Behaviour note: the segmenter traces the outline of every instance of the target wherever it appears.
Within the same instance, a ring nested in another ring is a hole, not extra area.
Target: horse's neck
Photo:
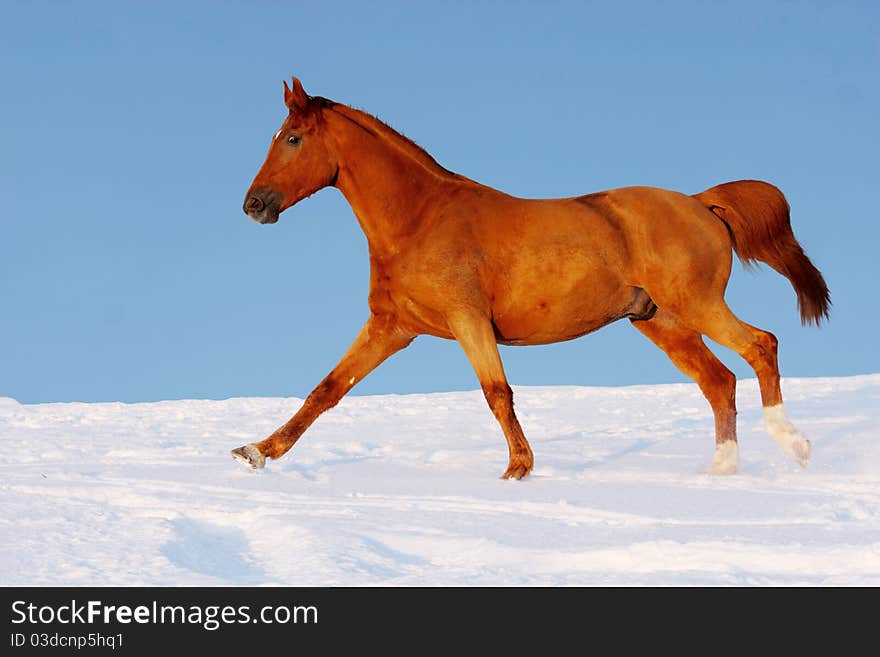
[[[399,249],[405,238],[416,230],[430,198],[448,184],[452,184],[452,177],[437,165],[435,170],[419,158],[407,144],[394,144],[394,134],[380,133],[346,115],[335,116],[333,128],[337,135],[339,170],[336,185],[349,202],[366,236],[372,253],[377,256],[391,255]]]

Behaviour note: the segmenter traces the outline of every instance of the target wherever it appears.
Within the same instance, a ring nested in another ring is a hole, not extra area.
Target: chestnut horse
[[[501,425],[509,447],[509,464],[503,477],[523,478],[533,469],[533,454],[519,423],[497,345],[539,345],[577,338],[623,317],[664,351],[681,371],[696,381],[715,414],[716,447],[709,473],[733,474],[737,468],[735,377],[703,343],[703,335],[739,353],[757,373],[768,431],[799,464],[807,465],[811,443],[789,422],[783,409],[775,336],[738,319],[723,300],[734,252],[746,263],[761,261],[789,279],[797,295],[801,319],[804,324],[827,318],[830,301],[826,284],[792,234],[787,201],[779,190],[766,182],[747,180],[722,184],[693,196],[651,187],[626,187],[570,198],[538,200],[516,198],[444,169],[424,150],[371,115],[307,93],[295,77],[291,87],[284,83],[284,100],[289,113],[273,139],[266,159],[247,193],[243,211],[262,225],[276,222],[281,212],[324,187],[336,186],[349,202],[368,241],[371,270],[369,300],[370,316],[342,360],[309,395],[295,416],[266,439],[234,450],[234,457],[256,469],[286,453],[319,415],[330,408],[380,363],[422,334],[458,340],[474,369],[491,410]]]

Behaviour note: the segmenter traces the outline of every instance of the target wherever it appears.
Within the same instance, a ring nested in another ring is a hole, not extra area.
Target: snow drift
[[[69,403],[25,405],[0,397],[0,585],[273,585],[880,584],[880,374],[847,378],[787,379],[782,384],[790,417],[813,442],[813,460],[807,469],[798,468],[765,433],[755,380],[739,383],[740,475],[718,478],[702,474],[714,451],[712,412],[694,384],[615,388],[515,387],[516,409],[537,457],[534,475],[520,482],[498,479],[507,463],[506,441],[479,392],[349,397],[317,421],[285,459],[269,463],[265,471],[249,472],[231,460],[228,449],[267,435],[299,407],[300,399],[242,399],[145,403]]]

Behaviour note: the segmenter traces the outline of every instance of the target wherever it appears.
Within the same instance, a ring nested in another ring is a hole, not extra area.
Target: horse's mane
[[[359,127],[374,136],[381,138],[399,150],[408,155],[427,169],[440,175],[461,178],[461,176],[447,169],[441,165],[424,149],[412,140],[376,117],[366,112],[319,96],[310,97],[310,104],[315,103],[317,107],[330,109],[345,118],[354,123]]]

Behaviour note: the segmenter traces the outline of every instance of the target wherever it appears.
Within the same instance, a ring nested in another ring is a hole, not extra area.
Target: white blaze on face
[[[809,459],[811,448],[810,442],[803,435],[789,420],[785,413],[783,403],[774,406],[764,407],[764,417],[766,426],[769,433],[783,448],[786,452],[797,460],[800,465],[805,466]]]
[[[280,128],[279,131],[277,131],[273,137],[273,143],[279,137],[282,131]]]

